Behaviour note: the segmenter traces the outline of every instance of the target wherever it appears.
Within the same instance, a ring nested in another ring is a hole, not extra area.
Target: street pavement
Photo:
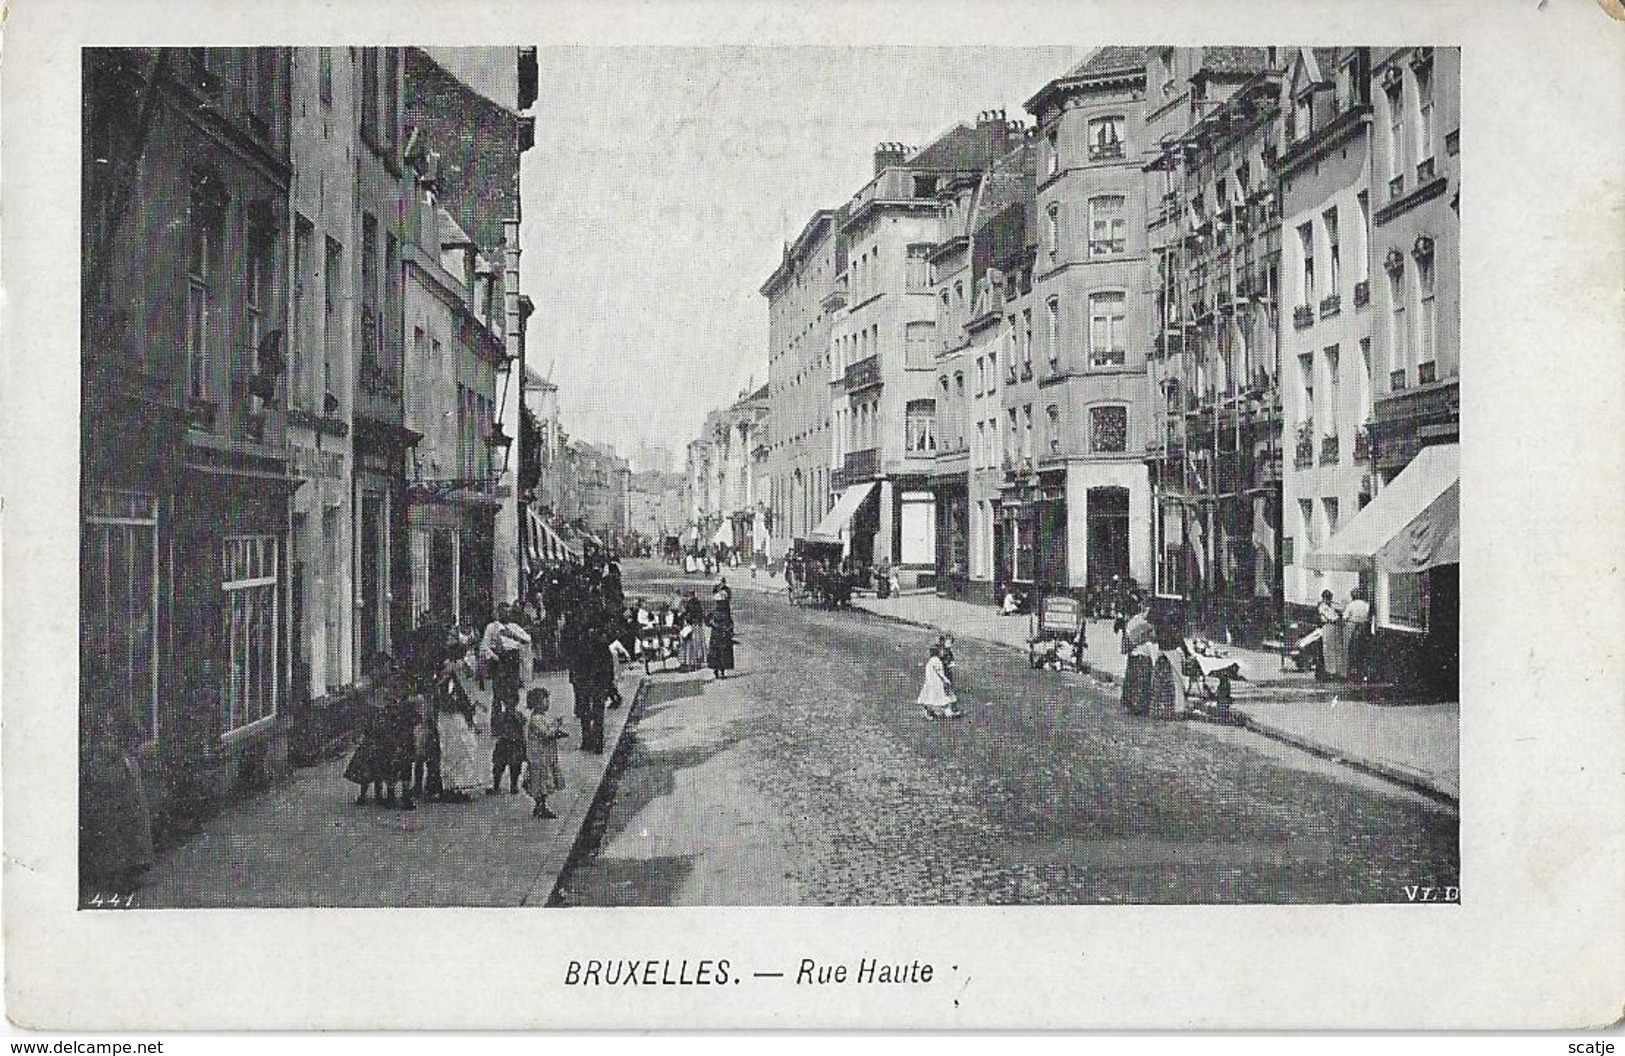
[[[656,674],[633,728],[626,767],[611,775],[607,800],[558,885],[556,900],[567,905],[630,905],[1353,902],[1403,901],[1405,886],[1459,884],[1458,821],[1454,810],[1401,787],[1238,727],[1136,718],[1119,711],[1115,689],[1090,676],[1033,670],[1007,647],[962,633],[956,645],[957,680],[966,716],[958,721],[927,719],[914,702],[933,631],[861,611],[832,612],[792,606],[765,581],[734,571],[739,671],[730,678]],[[628,594],[669,595],[684,579],[672,569],[640,564],[628,567]]]
[[[1316,683],[1311,674],[1283,670],[1279,653],[1220,644],[1225,656],[1239,660],[1247,681],[1234,683],[1234,715],[1256,732],[1427,792],[1452,803],[1459,801],[1459,703],[1422,704],[1368,699],[1359,686]],[[884,617],[1004,646],[1025,654],[1032,627],[1028,616],[1001,616],[995,608],[937,597],[932,592],[912,592],[884,600],[860,594],[853,605]],[[1125,665],[1109,620],[1088,620],[1089,661],[1097,673],[1120,681]],[[782,591],[782,578],[762,576],[746,585],[762,591]]]
[[[343,778],[343,757],[295,772],[277,786],[230,806],[206,824],[200,833],[162,855],[136,894],[136,905],[151,908],[208,907],[340,907],[539,906],[547,903],[612,757],[581,752],[568,681],[562,673],[544,673],[529,683],[550,689],[552,713],[564,716],[571,737],[559,746],[565,788],[547,799],[558,820],[533,819],[528,794],[477,795],[467,804],[420,802],[414,811],[355,803],[357,787]],[[628,706],[606,713],[606,747],[613,749],[626,723],[642,672],[641,667],[623,667],[619,686]],[[481,761],[490,759],[489,691],[475,691]]]

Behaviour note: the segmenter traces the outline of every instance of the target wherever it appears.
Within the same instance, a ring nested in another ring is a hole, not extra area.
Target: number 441
[[[98,892],[92,898],[88,900],[87,905],[94,908],[129,908],[133,906],[134,893],[106,895]]]

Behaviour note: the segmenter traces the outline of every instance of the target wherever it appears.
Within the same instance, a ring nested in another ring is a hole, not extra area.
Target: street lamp
[[[507,472],[510,451],[513,443],[513,438],[507,435],[500,423],[495,423],[485,440],[488,450],[488,465],[490,476],[500,477]]]

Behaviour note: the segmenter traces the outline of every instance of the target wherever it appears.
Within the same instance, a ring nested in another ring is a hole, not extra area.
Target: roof
[[[994,127],[984,123],[973,126],[960,121],[938,136],[933,142],[910,155],[903,163],[904,167],[914,169],[962,170],[977,169],[986,165],[993,149]]]
[[[1067,72],[1065,78],[1086,77],[1137,70],[1144,67],[1146,48],[1142,46],[1104,46]]]
[[[1201,61],[1196,76],[1229,75],[1251,76],[1267,67],[1268,49],[1261,47],[1207,47],[1202,49]]]

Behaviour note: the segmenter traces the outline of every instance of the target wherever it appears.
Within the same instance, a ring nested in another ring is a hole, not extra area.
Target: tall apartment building
[[[359,65],[351,48],[296,48],[291,53],[292,96],[304,104],[290,110],[291,193],[293,217],[288,355],[288,432],[295,470],[305,482],[296,492],[289,541],[291,675],[294,700],[318,696],[355,678],[352,536],[352,446],[354,313],[358,289],[352,263],[357,243],[353,153],[359,141]]]
[[[948,182],[985,171],[992,159],[1006,153],[1010,136],[1022,133],[1001,116],[985,115],[973,125],[957,124],[921,150],[883,143],[874,154],[875,177],[849,201],[840,231],[847,242],[846,303],[832,324],[830,367],[834,440],[831,481],[840,496],[812,534],[843,538],[859,564],[887,563],[900,567],[905,585],[932,580],[936,574],[937,510],[931,475],[938,447],[936,296],[930,285],[930,254],[943,237],[939,191]]]
[[[832,362],[830,332],[836,313],[846,304],[847,288],[845,243],[840,231],[845,210],[820,210],[814,213],[795,240],[786,247],[781,262],[759,291],[769,302],[768,392],[773,428],[765,465],[769,519],[773,531],[783,542],[807,536],[827,511],[832,500],[830,470],[833,441],[830,373]]]
[[[1157,494],[1155,585],[1160,592],[1188,597],[1198,622],[1211,632],[1262,638],[1279,624],[1282,458],[1279,278],[1281,251],[1280,192],[1275,167],[1279,158],[1283,49],[1225,47],[1192,49],[1154,48],[1147,51],[1148,83],[1161,88],[1148,105],[1147,128],[1162,148],[1147,168],[1148,239],[1158,264],[1158,331],[1153,341],[1152,394],[1160,421],[1147,439],[1146,455]]]
[[[1374,582],[1382,674],[1435,697],[1454,700],[1458,692],[1459,565],[1460,179],[1460,49],[1418,46],[1370,51],[1372,114],[1370,196],[1371,341],[1371,503],[1316,548],[1310,567],[1358,571]]]
[[[1153,407],[1145,382],[1155,316],[1153,269],[1148,265],[1143,164],[1157,149],[1144,130],[1145,49],[1106,47],[1042,89],[1026,105],[1037,120],[1036,243],[1031,264],[1031,299],[1008,314],[1004,399],[1007,429],[1020,435],[1012,443],[1001,507],[1008,535],[1009,581],[1044,591],[1104,586],[1114,577],[1151,578],[1152,500],[1142,453]],[[1029,281],[1025,266],[1018,281]]]

